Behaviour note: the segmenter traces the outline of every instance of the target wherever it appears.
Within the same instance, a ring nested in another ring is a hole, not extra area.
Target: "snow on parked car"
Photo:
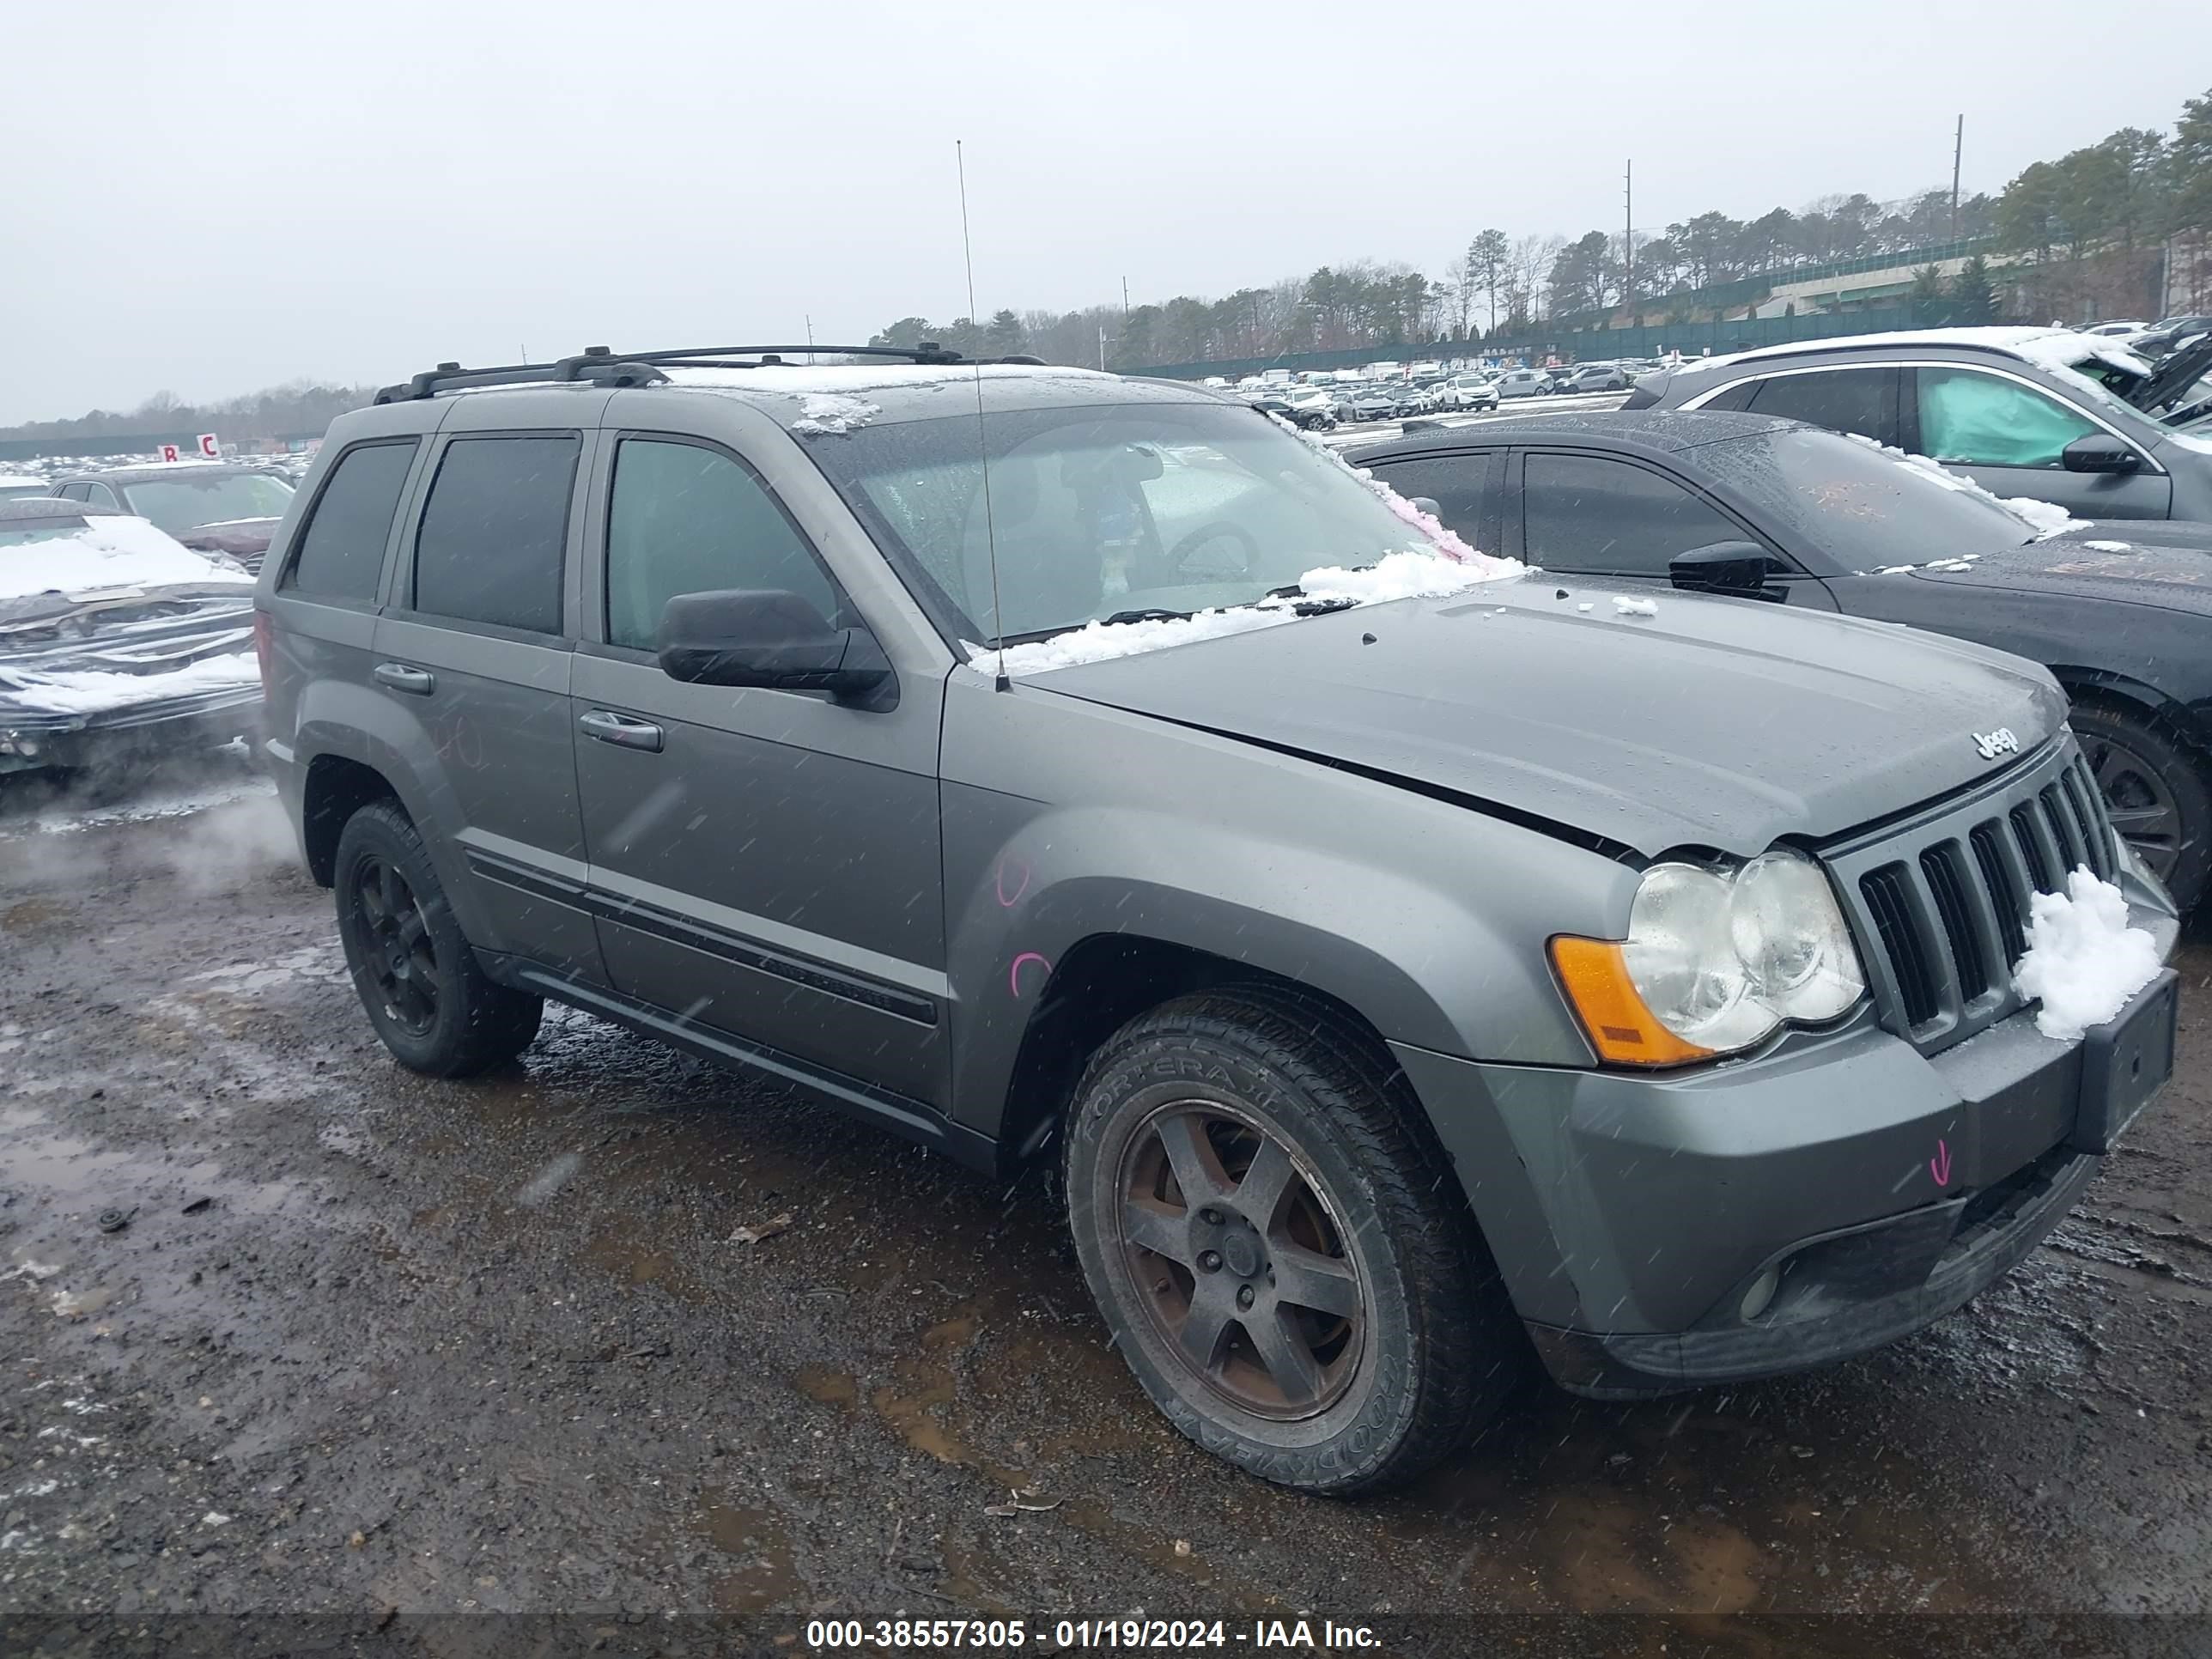
[[[261,690],[252,641],[252,579],[237,562],[221,554],[193,551],[142,519],[68,500],[30,497],[0,501],[0,773],[85,768],[139,756],[222,744],[256,725]]]

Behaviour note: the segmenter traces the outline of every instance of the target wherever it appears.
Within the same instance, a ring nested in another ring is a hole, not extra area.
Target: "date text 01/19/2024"
[[[1159,1620],[1132,1616],[1103,1620],[1060,1620],[1032,1623],[1024,1620],[833,1620],[809,1621],[805,1632],[806,1646],[813,1650],[1017,1650],[1034,1643],[1042,1650],[1182,1650],[1242,1647],[1256,1650],[1374,1650],[1381,1639],[1370,1626],[1302,1618],[1255,1620],[1242,1629],[1220,1620]]]

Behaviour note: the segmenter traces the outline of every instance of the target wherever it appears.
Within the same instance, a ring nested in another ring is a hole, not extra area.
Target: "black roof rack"
[[[617,353],[606,346],[587,346],[582,353],[549,363],[466,368],[453,362],[379,391],[374,400],[378,404],[434,397],[438,392],[492,386],[582,382],[607,386],[636,386],[666,382],[663,367],[744,368],[781,366],[799,354],[895,358],[922,365],[942,366],[963,363],[1043,366],[1043,360],[1024,353],[972,361],[933,342],[923,341],[912,347],[828,345],[736,345]]]

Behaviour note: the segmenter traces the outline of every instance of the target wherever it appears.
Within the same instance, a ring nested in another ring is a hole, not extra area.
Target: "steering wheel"
[[[1248,574],[1261,551],[1255,538],[1240,525],[1218,520],[1201,526],[1180,538],[1168,553],[1169,562],[1178,574],[1188,576],[1235,577]],[[1194,570],[1191,567],[1192,555],[1210,542],[1230,540],[1240,544],[1234,563],[1207,564]]]

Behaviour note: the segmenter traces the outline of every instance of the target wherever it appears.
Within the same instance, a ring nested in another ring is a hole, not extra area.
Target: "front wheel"
[[[1260,988],[1180,999],[1131,1022],[1094,1056],[1076,1095],[1064,1157],[1072,1233],[1087,1282],[1125,1359],[1156,1406],[1199,1445],[1266,1479],[1317,1494],[1344,1495],[1404,1483],[1456,1448],[1501,1404],[1520,1370],[1527,1344],[1461,1198],[1409,1115],[1418,1111],[1386,1061],[1328,1010],[1281,993]]]
[[[373,1026],[396,1058],[415,1071],[446,1078],[474,1075],[513,1059],[534,1038],[542,1016],[542,999],[496,984],[484,974],[455,917],[416,830],[398,803],[386,799],[363,806],[347,822],[341,834],[335,862],[335,892],[341,939],[349,972]]]
[[[2198,757],[2148,719],[2104,702],[2081,702],[2069,716],[2114,828],[2166,885],[2179,908],[2186,913],[2204,896],[2212,872],[2212,793]]]

